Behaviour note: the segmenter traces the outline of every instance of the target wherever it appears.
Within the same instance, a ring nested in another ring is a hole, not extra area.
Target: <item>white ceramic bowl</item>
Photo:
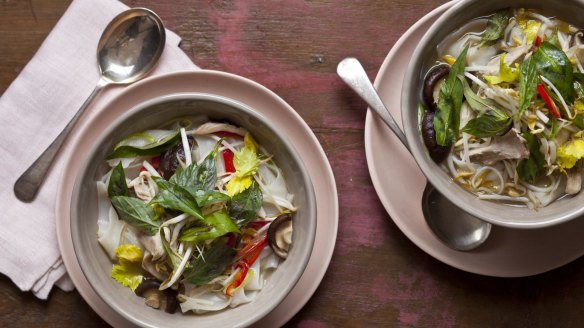
[[[71,204],[71,232],[74,250],[83,273],[94,290],[109,306],[134,324],[145,327],[244,327],[252,324],[266,315],[279,304],[292,289],[302,274],[308,262],[313,247],[316,228],[316,204],[312,183],[301,159],[287,138],[274,129],[272,124],[252,109],[234,100],[214,95],[194,93],[168,95],[150,100],[131,109],[106,130],[102,132],[82,164],[73,189]],[[283,172],[290,190],[294,195],[298,210],[294,215],[294,226],[293,241],[288,256],[267,280],[264,287],[252,302],[221,311],[197,315],[190,313],[183,314],[179,309],[174,315],[144,305],[144,299],[135,295],[131,290],[121,285],[110,277],[111,269],[113,264],[97,241],[97,209],[96,182],[108,169],[103,160],[118,140],[131,133],[158,127],[166,122],[186,116],[201,118],[201,120],[226,121],[245,128],[250,131],[259,144],[267,149]]]
[[[418,106],[421,102],[421,93],[424,77],[428,69],[438,56],[436,48],[439,43],[470,20],[492,14],[504,8],[526,8],[535,9],[546,16],[553,16],[579,27],[584,27],[584,1],[578,0],[550,1],[528,0],[464,0],[455,4],[440,17],[425,34],[416,47],[406,71],[402,89],[401,105],[403,126],[411,152],[422,171],[429,181],[433,185],[446,197],[459,207],[479,218],[494,224],[514,228],[538,228],[558,224],[582,216],[584,212],[584,192],[555,202],[536,211],[523,207],[516,207],[490,201],[480,200],[473,194],[465,190],[454,182],[451,177],[434,163],[428,155],[421,137],[418,120]]]

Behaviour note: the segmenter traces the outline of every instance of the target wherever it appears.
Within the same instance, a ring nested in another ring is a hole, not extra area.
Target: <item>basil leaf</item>
[[[229,202],[231,198],[228,195],[221,192],[214,191],[194,190],[189,188],[185,188],[194,196],[196,200],[200,207],[203,207],[210,204],[221,203],[225,203]]]
[[[440,90],[439,97],[437,103],[437,110],[434,119],[434,125],[436,133],[436,140],[439,145],[443,146],[447,146],[453,143],[458,134],[460,118],[460,110],[463,98],[463,87],[461,82],[457,77],[464,74],[465,59],[468,49],[467,45],[452,66],[448,75]]]
[[[122,165],[121,161],[113,168],[109,179],[108,190],[108,194],[109,198],[116,196],[129,196],[129,192],[126,181],[124,169]]]
[[[545,160],[543,154],[539,151],[540,145],[539,139],[529,132],[526,132],[521,135],[528,143],[530,155],[528,159],[524,159],[520,161],[517,167],[517,172],[521,180],[532,184],[536,182],[534,181],[545,172],[544,168]]]
[[[124,196],[115,196],[111,198],[111,202],[120,218],[137,229],[151,236],[155,235],[159,229],[159,222],[155,221],[156,214],[153,208],[148,206],[141,200],[136,198]]]
[[[250,221],[256,218],[258,212],[262,205],[263,199],[263,195],[257,183],[253,181],[250,187],[240,193],[233,196],[231,200],[229,214],[237,225],[240,228],[245,226]]]
[[[533,58],[537,67],[538,73],[546,78],[554,85],[568,105],[574,102],[573,75],[573,67],[568,57],[561,49],[549,42],[542,42],[537,51],[533,54]]]
[[[184,169],[178,168],[174,175],[170,179],[169,181],[185,188],[191,188],[195,190],[207,190],[209,191],[214,190],[217,179],[216,158],[217,151],[222,141],[219,141],[212,152],[210,152],[202,162],[197,166],[195,162]]]
[[[486,29],[482,35],[481,42],[480,46],[481,46],[487,43],[491,43],[503,37],[506,27],[510,18],[509,12],[508,10],[504,10],[494,14],[488,21]]]
[[[189,214],[198,219],[205,220],[195,199],[190,192],[178,185],[165,180],[159,177],[153,177],[154,180],[159,188],[159,193],[151,200],[149,204],[157,204],[167,209],[177,210]]]
[[[216,243],[210,248],[205,250],[202,255],[195,259],[187,270],[184,271],[184,277],[183,282],[191,283],[197,285],[202,285],[207,283],[221,274],[231,263],[236,253],[234,249],[222,243]]]
[[[574,79],[573,84],[574,89],[576,93],[577,98],[580,99],[584,98],[584,74],[580,73],[574,73],[573,76]]]
[[[523,115],[526,109],[530,106],[532,98],[536,95],[536,88],[538,80],[537,71],[537,66],[533,57],[533,56],[523,62],[520,69],[521,69],[519,88],[519,108],[517,116],[514,120],[519,121]]]
[[[500,135],[507,131],[511,126],[512,122],[511,118],[504,112],[498,108],[495,102],[491,99],[478,97],[478,95],[474,93],[463,76],[458,76],[463,86],[465,99],[471,108],[479,113],[477,117],[471,120],[463,127],[462,131],[471,134],[480,138],[491,137],[496,135]]]
[[[471,108],[475,111],[479,112],[481,114],[489,110],[496,109],[498,110],[499,108],[497,104],[494,100],[487,98],[483,98],[474,93],[470,87],[464,76],[460,75],[458,77],[461,82],[463,86],[463,91],[464,97]]]
[[[128,158],[142,156],[152,156],[160,154],[164,151],[174,146],[179,143],[180,137],[180,131],[176,131],[155,142],[139,147],[127,145],[123,145],[118,147],[114,149],[113,153],[109,154],[106,159],[124,158]]]
[[[511,126],[512,122],[511,118],[503,112],[496,110],[491,110],[471,120],[463,127],[462,131],[480,138],[492,137],[497,135],[501,135],[508,131]]]
[[[182,242],[190,242],[199,243],[219,237],[231,232],[236,233],[240,233],[239,229],[231,219],[224,209],[216,212],[206,215],[204,221],[206,226],[195,225],[194,227],[183,228],[179,236],[179,240]]]

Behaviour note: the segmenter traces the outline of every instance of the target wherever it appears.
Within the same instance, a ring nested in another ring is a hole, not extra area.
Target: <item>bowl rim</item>
[[[584,215],[584,207],[570,209],[559,214],[535,221],[520,221],[511,217],[512,213],[503,210],[520,207],[499,204],[499,212],[480,204],[485,200],[480,200],[473,194],[463,189],[448,175],[448,179],[444,178],[442,173],[434,173],[438,170],[443,171],[428,156],[425,147],[421,141],[417,119],[407,119],[418,116],[411,114],[412,108],[418,108],[418,103],[410,102],[410,97],[413,90],[412,86],[416,85],[420,74],[419,67],[423,67],[424,60],[423,56],[427,46],[432,45],[439,34],[446,26],[449,31],[453,31],[461,26],[450,26],[448,22],[465,12],[472,12],[472,8],[481,0],[460,0],[447,9],[428,29],[416,46],[411,56],[405,72],[401,93],[401,105],[402,123],[411,154],[429,183],[459,208],[487,222],[503,227],[523,229],[535,229],[553,226]],[[520,7],[529,1],[520,1],[515,5],[511,4],[499,5],[498,8],[505,8]],[[570,0],[565,3],[572,3],[584,7],[584,0]],[[536,7],[549,5],[538,1],[532,1]],[[474,198],[463,196],[458,190],[464,191]],[[480,17],[480,13],[468,19]],[[496,4],[504,4],[501,0]],[[493,13],[498,9],[494,8]]]
[[[247,116],[251,116],[264,123],[265,127],[278,137],[284,146],[287,152],[291,154],[301,173],[301,185],[306,188],[307,212],[310,217],[306,240],[309,245],[305,254],[298,260],[297,273],[290,278],[286,288],[279,289],[278,296],[260,311],[256,311],[256,315],[250,316],[239,322],[238,327],[246,327],[252,325],[268,314],[282,302],[295,286],[305,270],[310,259],[316,235],[317,218],[316,201],[313,184],[307,170],[306,165],[287,135],[277,132],[270,120],[244,103],[228,97],[204,92],[176,92],[148,99],[132,107],[114,120],[113,124],[101,132],[77,171],[72,191],[71,203],[74,204],[78,200],[82,177],[87,173],[89,167],[91,155],[97,151],[111,133],[119,126],[119,122],[123,122],[136,113],[147,108],[170,101],[191,100],[202,100],[220,103],[235,108]],[[94,281],[88,278],[86,260],[78,251],[80,244],[79,237],[72,232],[78,230],[78,220],[74,219],[76,210],[74,206],[70,206],[70,219],[71,236],[74,252],[82,272],[91,287],[95,292],[107,305],[132,323],[142,327],[156,327],[110,304],[106,293],[96,286]],[[222,310],[208,313],[222,313],[231,309],[227,308]],[[185,313],[180,313],[197,318],[197,314]]]

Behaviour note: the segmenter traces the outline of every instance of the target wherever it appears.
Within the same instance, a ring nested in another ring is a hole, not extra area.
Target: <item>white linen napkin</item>
[[[111,19],[129,7],[115,0],[103,0],[97,1],[75,0],[45,40],[39,50],[0,99],[0,156],[3,167],[0,171],[0,253],[0,272],[6,275],[23,291],[31,291],[39,298],[46,299],[54,284],[65,290],[73,290],[73,284],[67,275],[57,246],[55,210],[58,184],[66,158],[70,141],[62,148],[34,202],[29,204],[21,202],[14,196],[13,187],[16,180],[49,145],[72,117],[92,91],[99,79],[96,55],[97,43],[104,29]],[[177,35],[167,30],[165,48],[161,58],[151,75],[182,70],[191,70],[197,68],[178,46],[180,39]],[[123,90],[124,86],[113,86],[109,85],[99,94],[89,107],[79,123],[90,118],[109,100]]]

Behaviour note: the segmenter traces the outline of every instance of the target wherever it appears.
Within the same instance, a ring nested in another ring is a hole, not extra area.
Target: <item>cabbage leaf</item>
[[[519,64],[515,62],[515,68],[513,69],[508,66],[504,61],[505,53],[500,55],[500,61],[499,72],[497,76],[488,75],[484,76],[485,80],[492,85],[499,84],[505,82],[509,83],[516,81],[520,77],[520,73]]]
[[[141,267],[143,256],[141,249],[135,245],[131,244],[121,245],[115,249],[118,264],[114,265],[112,269],[111,276],[122,285],[129,288],[134,291],[143,280],[144,271]]]
[[[232,197],[250,187],[252,183],[252,177],[256,172],[260,162],[257,155],[257,150],[258,148],[256,143],[252,138],[251,134],[247,133],[244,138],[244,147],[240,150],[234,153],[233,163],[236,170],[231,179],[227,184],[226,187],[228,195]]]
[[[576,139],[569,141],[557,148],[556,155],[556,161],[559,166],[563,169],[569,169],[573,167],[579,159],[584,158],[584,140]]]

